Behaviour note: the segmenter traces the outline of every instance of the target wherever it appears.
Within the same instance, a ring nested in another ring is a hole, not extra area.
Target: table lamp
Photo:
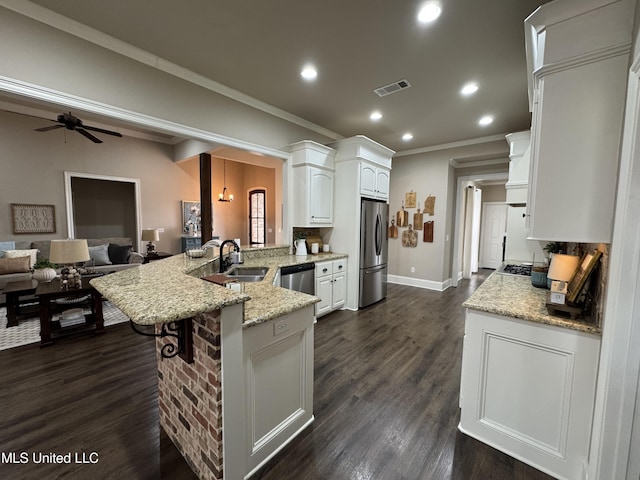
[[[565,304],[565,297],[567,293],[567,287],[577,269],[581,257],[565,254],[553,254],[547,276],[551,292],[550,299],[551,303],[561,304]]]
[[[50,248],[50,256],[49,260],[51,263],[65,265],[61,272],[61,289],[81,288],[81,278],[80,273],[75,266],[76,263],[90,261],[90,256],[86,239],[70,239],[68,240],[52,240]]]
[[[147,255],[157,255],[155,244],[153,242],[159,240],[159,231],[156,229],[144,229],[142,232],[142,238],[141,236],[142,241],[148,241],[146,248],[147,248]]]

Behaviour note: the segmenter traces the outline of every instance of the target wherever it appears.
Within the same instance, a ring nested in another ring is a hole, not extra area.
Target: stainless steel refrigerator
[[[387,243],[388,205],[384,202],[362,199],[361,209],[360,270],[359,293],[359,308],[366,307],[386,297],[387,289]]]

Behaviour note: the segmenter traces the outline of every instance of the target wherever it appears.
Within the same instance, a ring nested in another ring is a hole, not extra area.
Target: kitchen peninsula
[[[203,479],[238,479],[248,477],[313,421],[313,341],[314,305],[319,298],[276,286],[280,267],[306,262],[313,262],[343,258],[339,253],[302,256],[289,255],[289,246],[243,249],[244,266],[269,267],[263,281],[243,284],[239,292],[200,279],[219,271],[218,257],[209,253],[203,258],[190,258],[183,254],[143,265],[139,268],[117,273],[92,280],[91,284],[128,316],[136,326],[153,326],[156,332],[175,321],[190,320],[193,349],[193,362],[189,363],[180,357],[162,358],[160,351],[170,340],[157,338],[159,406],[161,425],[198,476]]]
[[[461,414],[459,430],[557,478],[564,479],[582,478],[581,473],[587,461],[594,403],[600,343],[600,327],[583,321],[568,319],[548,314],[546,306],[547,290],[533,287],[529,277],[506,275],[494,272],[463,305],[466,309],[460,400]]]

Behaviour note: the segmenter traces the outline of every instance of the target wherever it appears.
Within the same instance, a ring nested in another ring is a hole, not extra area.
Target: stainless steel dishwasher
[[[314,276],[315,267],[315,263],[305,263],[283,267],[281,269],[281,287],[313,295],[315,294],[315,274]]]

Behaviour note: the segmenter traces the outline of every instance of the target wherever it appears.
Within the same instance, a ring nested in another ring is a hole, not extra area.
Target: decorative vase
[[[31,277],[39,282],[47,283],[52,281],[56,276],[56,271],[52,268],[43,268],[39,269],[35,269]]]

